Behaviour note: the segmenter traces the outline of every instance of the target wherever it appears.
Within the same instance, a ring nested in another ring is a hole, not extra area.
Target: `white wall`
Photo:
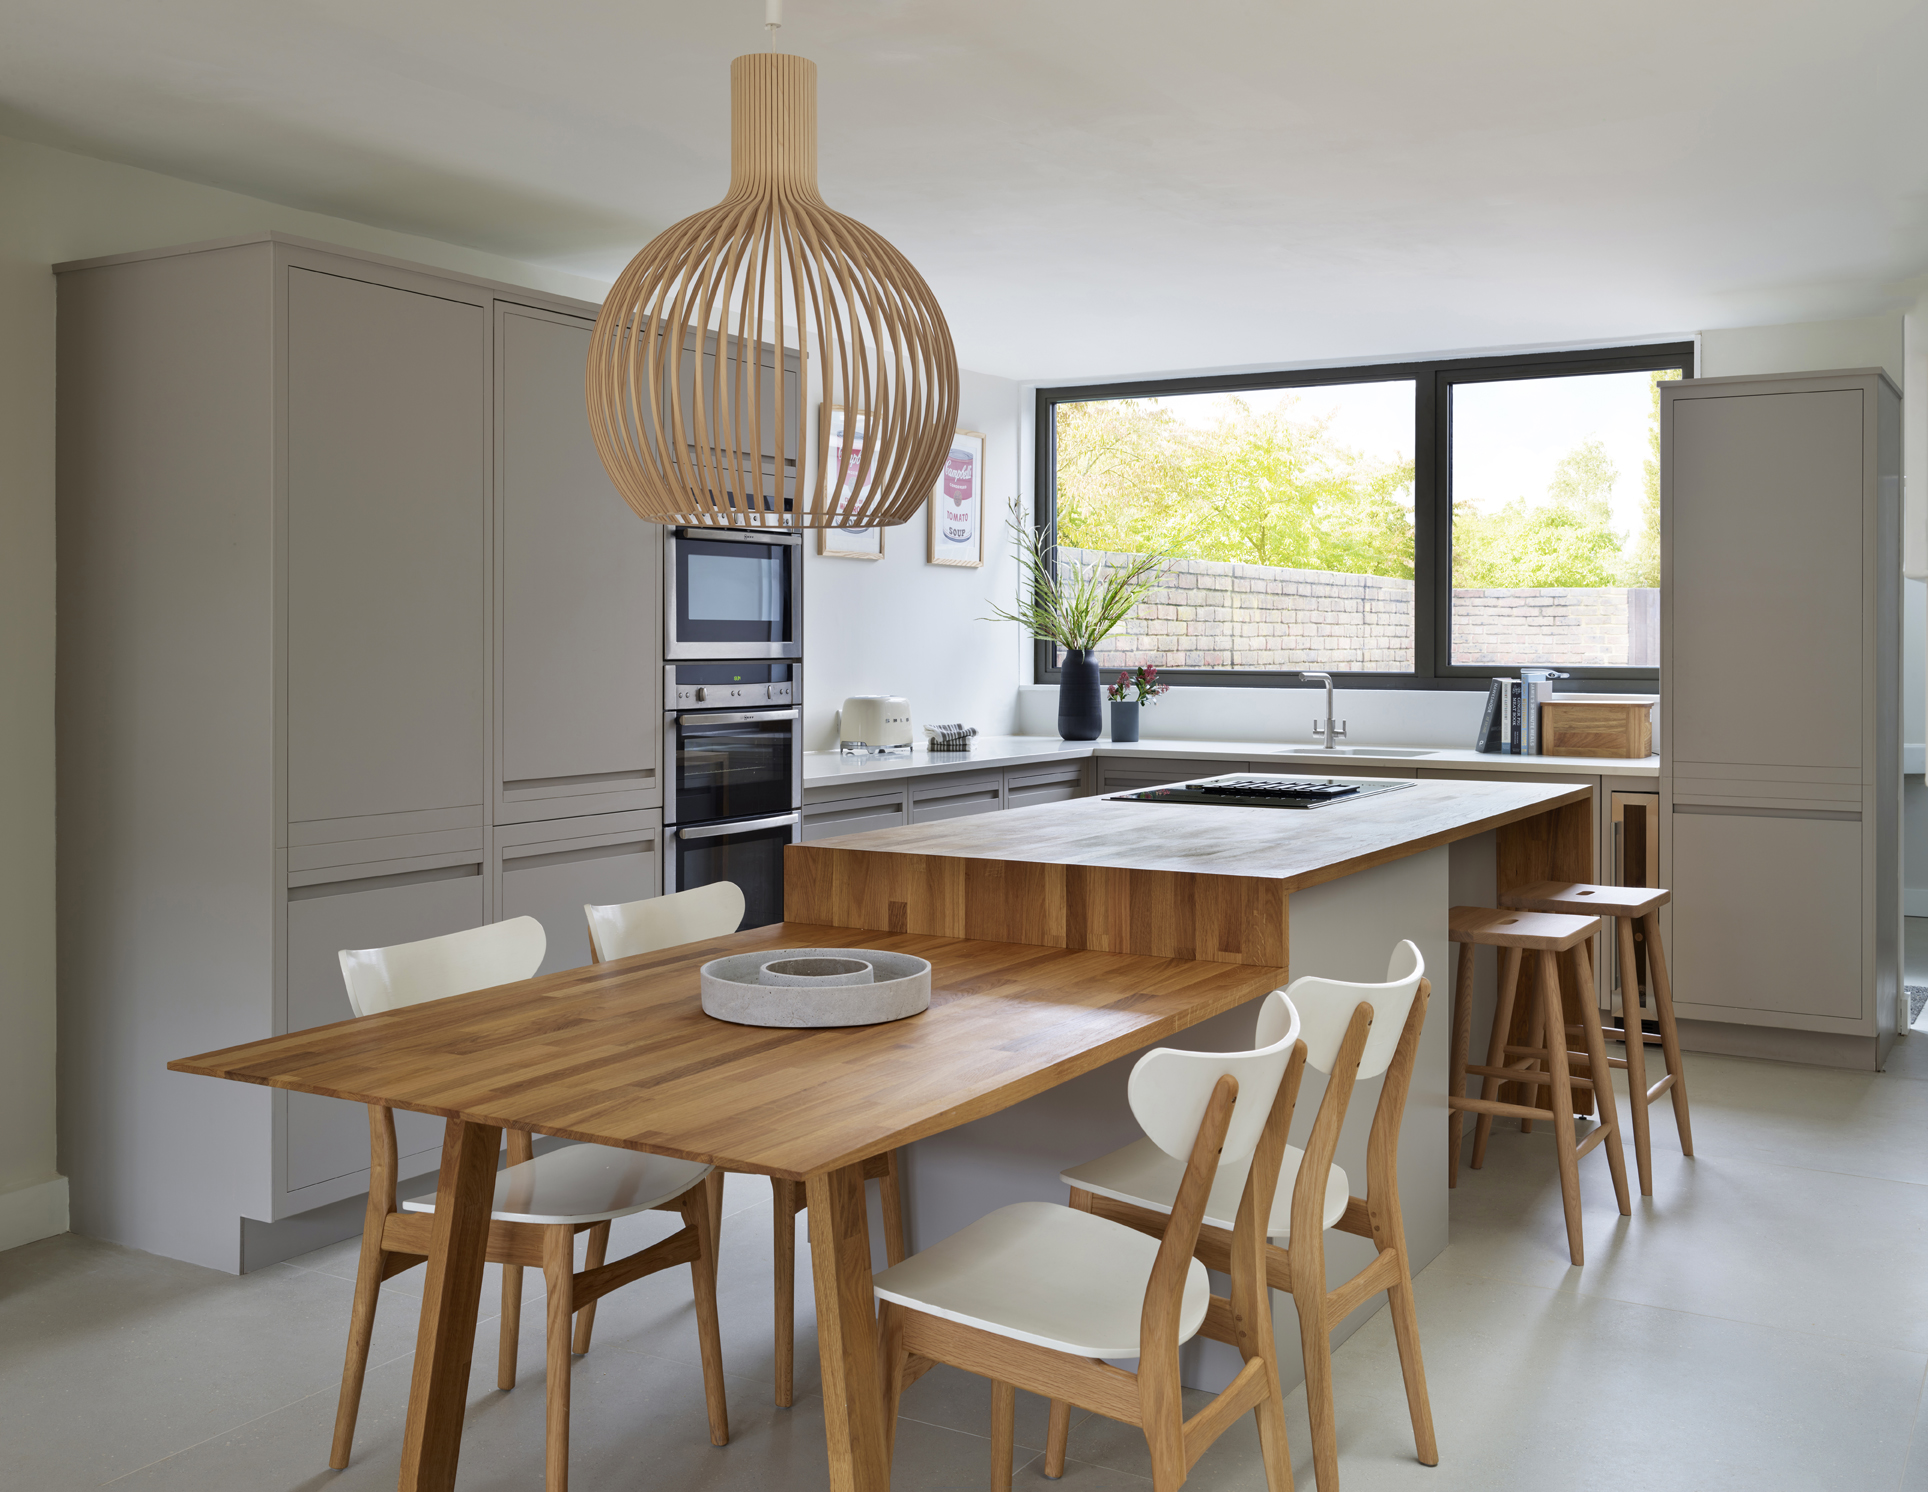
[[[805,603],[806,607],[805,730],[808,750],[835,748],[842,700],[855,694],[894,694],[908,697],[919,742],[924,724],[962,721],[987,734],[1011,734],[1015,725],[1015,685],[1029,652],[1017,626],[982,620],[993,597],[1008,604],[1016,590],[1016,570],[1005,521],[1010,497],[1018,488],[1018,385],[1010,380],[963,372],[958,426],[986,435],[985,565],[977,570],[927,564],[927,511],[886,532],[883,560],[860,560],[817,555],[813,536],[806,535]]]
[[[1882,367],[1899,388],[1904,382],[1904,318],[1900,313],[1847,320],[1705,330],[1700,335],[1700,377],[1717,377]]]
[[[0,950],[0,1205],[0,1250],[67,1228],[66,1182],[57,1174],[55,1121],[54,766],[55,549],[54,528],[55,262],[274,229],[557,292],[600,299],[604,286],[467,249],[289,208],[148,172],[0,137],[0,402],[0,645]]]

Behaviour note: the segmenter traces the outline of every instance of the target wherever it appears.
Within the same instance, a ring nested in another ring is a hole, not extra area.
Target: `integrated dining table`
[[[1045,1132],[1088,1099],[1099,1069],[1246,1005],[1288,981],[1288,949],[1341,978],[1344,958],[1384,959],[1390,934],[1416,937],[1443,968],[1450,848],[1489,843],[1486,884],[1585,878],[1592,857],[1591,790],[1557,783],[1423,783],[1346,808],[1311,814],[1215,807],[1191,811],[1090,799],[789,847],[785,922],[173,1061],[174,1070],[442,1116],[446,1121],[399,1480],[403,1492],[446,1492],[455,1481],[502,1130],[509,1129],[678,1157],[804,1184],[833,1492],[887,1492],[889,1478],[864,1185],[865,1160],[922,1141],[927,1149],[1023,1112]],[[913,1018],[858,1028],[779,1029],[728,1024],[702,1012],[699,967],[726,954],[830,946],[912,953],[932,963],[932,1004]],[[1438,1196],[1435,1253],[1444,1240],[1444,1047],[1429,1035],[1436,1075],[1423,1077],[1400,1142],[1402,1168]]]

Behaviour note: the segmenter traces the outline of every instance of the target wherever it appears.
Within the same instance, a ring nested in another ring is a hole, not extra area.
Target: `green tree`
[[[1544,499],[1535,503],[1519,497],[1488,513],[1462,503],[1453,505],[1453,584],[1460,588],[1476,589],[1610,586],[1622,583],[1621,538],[1611,524],[1611,495],[1618,473],[1601,441],[1591,438],[1564,456],[1556,467]]]
[[[1377,462],[1340,445],[1330,433],[1330,417],[1296,416],[1293,403],[1257,412],[1244,400],[1231,398],[1211,425],[1187,424],[1156,400],[1108,401],[1058,406],[1058,532],[1063,543],[1083,548],[1411,578],[1413,569],[1412,462]]]

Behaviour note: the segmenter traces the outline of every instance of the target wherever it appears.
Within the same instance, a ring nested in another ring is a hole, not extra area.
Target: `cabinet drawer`
[[[500,847],[502,919],[530,915],[542,923],[548,941],[540,974],[582,966],[591,962],[584,911],[585,905],[622,903],[658,896],[663,882],[660,829],[652,822],[566,839],[548,839]]]
[[[1247,771],[1250,764],[1242,760],[1199,760],[1144,758],[1100,758],[1097,763],[1100,794],[1131,791],[1172,783]],[[1289,771],[1293,768],[1281,766],[1275,770]]]
[[[913,780],[910,789],[910,821],[919,824],[997,811],[1004,809],[1004,780],[1001,772],[959,774]]]
[[[898,827],[906,822],[906,792],[901,786],[897,790],[804,804],[801,838],[805,841],[869,832],[873,830]]]
[[[290,889],[287,911],[288,1031],[295,1031],[352,1018],[337,956],[339,950],[379,947],[424,939],[480,926],[484,919],[484,882],[478,861],[420,871],[369,875]],[[285,1190],[292,1191],[366,1169],[369,1160],[366,1107],[308,1093],[287,1094]],[[441,1143],[442,1121],[429,1116],[397,1112],[398,1153],[403,1157],[433,1152]]]
[[[1683,1005],[1732,1009],[1857,1021],[1867,1015],[1867,981],[1863,958],[1863,825],[1841,819],[1676,812],[1672,817],[1673,932],[1669,952],[1676,999]]]

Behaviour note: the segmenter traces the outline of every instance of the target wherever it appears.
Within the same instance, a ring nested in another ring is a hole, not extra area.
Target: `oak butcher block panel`
[[[171,1069],[431,1113],[484,1125],[516,1124],[547,1134],[683,1157],[793,1179],[816,1176],[992,1113],[1257,998],[1287,982],[1283,967],[1157,959],[1016,943],[950,939],[790,922],[262,1041],[168,1064]],[[714,1020],[701,1010],[698,970],[703,963],[729,953],[812,946],[864,947],[913,954],[933,963],[932,1006],[921,1015],[876,1026],[802,1030],[745,1027]]]
[[[1568,694],[1547,701],[1541,705],[1541,754],[1551,756],[1614,758],[1645,758],[1653,752],[1653,706],[1658,703],[1658,695],[1608,695]]]

